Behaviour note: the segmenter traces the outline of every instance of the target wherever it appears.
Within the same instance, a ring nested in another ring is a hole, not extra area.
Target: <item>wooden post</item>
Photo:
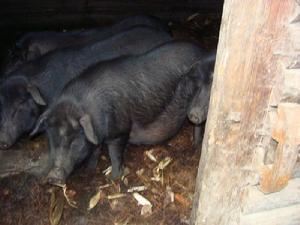
[[[299,1],[293,0],[225,0],[213,84],[209,112],[203,144],[197,179],[196,190],[190,225],[243,225],[247,223],[242,219],[243,207],[248,197],[248,188],[259,184],[260,178],[260,167],[263,163],[265,152],[272,138],[271,129],[272,122],[270,112],[277,112],[277,106],[282,100],[283,93],[282,80],[288,65],[295,56],[299,55],[299,29],[297,32],[298,38],[291,37],[290,29],[292,21],[298,18],[299,6]],[[274,223],[256,223],[257,225]],[[299,99],[292,102],[299,104]],[[297,206],[293,213],[300,207]]]

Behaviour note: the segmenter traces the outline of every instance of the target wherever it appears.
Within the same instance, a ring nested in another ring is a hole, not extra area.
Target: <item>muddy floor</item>
[[[121,180],[114,182],[108,179],[104,172],[110,165],[107,151],[103,150],[96,169],[89,169],[84,166],[75,170],[69,178],[66,187],[56,187],[45,184],[42,180],[26,174],[21,174],[0,179],[0,225],[52,225],[56,224],[65,225],[173,225],[188,224],[188,219],[191,211],[195,182],[200,155],[200,151],[193,146],[193,127],[188,121],[178,135],[163,145],[147,147],[135,146],[129,146],[128,150],[125,155],[125,177]],[[196,13],[183,24],[171,24],[172,32],[176,37],[194,39],[204,47],[210,50],[216,48],[220,21],[220,15],[202,16]],[[28,151],[33,158],[41,152],[47,151],[47,140],[42,136],[33,140],[20,142],[17,146],[22,151]]]

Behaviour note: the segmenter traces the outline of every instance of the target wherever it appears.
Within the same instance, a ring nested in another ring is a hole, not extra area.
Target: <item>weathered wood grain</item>
[[[279,47],[284,52],[289,33],[286,26],[290,21],[294,11],[296,2],[292,0],[281,1],[277,0],[259,0],[254,2],[250,0],[241,1],[237,0],[225,0],[213,84],[206,130],[202,148],[202,154],[199,166],[194,204],[190,225],[246,225],[240,221],[242,205],[248,197],[246,191],[247,187],[258,183],[257,169],[254,162],[256,151],[267,148],[262,140],[269,134],[265,131],[265,123],[267,123],[267,116],[270,106],[270,97],[273,87],[277,80],[282,74],[282,69],[281,55],[278,50]],[[232,115],[239,115],[240,121],[232,120]],[[259,224],[274,224],[272,223],[255,223]]]
[[[265,211],[253,214],[248,215],[241,218],[240,224],[245,225],[299,225],[300,223],[300,204],[295,204],[297,205],[292,205],[288,207],[280,208],[268,211]]]
[[[278,144],[275,153],[275,158],[273,164],[268,166],[262,166],[260,170],[260,190],[266,193],[275,192],[280,190],[286,186],[291,176],[296,163],[298,158],[298,154],[300,143],[300,104],[292,103],[279,103],[278,108],[277,119],[272,131],[272,138],[278,142]]]
[[[32,174],[38,177],[42,175],[46,172],[48,163],[48,153],[46,152],[37,152],[33,153],[29,151],[20,149],[18,150],[17,150],[0,151],[0,179],[6,177],[22,173],[27,173]]]
[[[296,179],[294,179],[290,180],[286,188],[285,187],[282,191],[270,194],[265,194],[263,193],[255,186],[248,187],[248,197],[246,201],[245,205],[242,210],[244,214],[251,214],[274,209],[287,207],[291,205],[300,204],[300,178]]]
[[[300,178],[300,162],[297,162],[295,166],[292,174],[292,178]]]

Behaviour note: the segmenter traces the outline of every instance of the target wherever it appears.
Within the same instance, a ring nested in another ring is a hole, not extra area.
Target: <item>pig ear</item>
[[[31,95],[34,100],[37,104],[45,106],[46,104],[46,103],[42,96],[41,95],[40,91],[39,90],[36,86],[30,84],[27,86],[27,90]]]
[[[98,145],[98,139],[94,131],[94,129],[91,121],[91,117],[87,114],[84,115],[84,116],[80,118],[79,122],[80,124],[83,128],[85,134],[88,140],[95,145]]]
[[[42,132],[45,128],[45,121],[47,120],[49,113],[47,110],[46,112],[41,115],[36,124],[34,129],[31,132],[29,136],[32,137],[36,135],[38,133]]]

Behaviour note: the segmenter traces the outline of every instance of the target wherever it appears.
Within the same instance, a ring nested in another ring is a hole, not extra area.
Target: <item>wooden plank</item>
[[[279,192],[277,192],[270,194],[265,194],[263,193],[255,186],[248,187],[248,197],[244,206],[242,210],[243,214],[250,214],[257,213],[262,211],[273,210],[273,209],[286,207],[291,205],[300,204],[300,178],[296,179],[294,179],[290,180],[288,184],[284,189]]]
[[[275,156],[274,163],[270,166],[263,166],[260,170],[260,184],[259,189],[265,193],[275,192],[280,190],[286,186],[291,176],[296,163],[298,158],[298,154],[300,143],[300,104],[292,103],[280,103],[278,106],[277,120],[273,128],[272,133],[272,138],[278,142],[278,144],[275,152]]]
[[[242,205],[247,198],[247,187],[258,183],[258,176],[254,162],[256,149],[265,148],[262,142],[263,138],[266,134],[264,127],[269,109],[270,96],[274,83],[282,74],[282,68],[280,59],[281,55],[276,52],[279,44],[284,48],[287,38],[287,27],[296,4],[295,0],[272,0],[268,1],[262,0],[255,1],[225,0],[215,69],[207,123],[198,172],[196,190],[190,225],[246,225],[240,221]],[[239,115],[240,121],[232,120],[232,115]]]
[[[292,178],[300,178],[300,162],[297,162],[295,166],[294,170],[292,174]]]
[[[15,150],[11,149],[7,151],[0,151],[0,157],[1,161],[0,166],[0,179],[6,177],[26,172],[27,173],[32,174],[38,177],[42,176],[47,170],[48,160],[48,156],[49,156],[47,151],[35,151],[20,149]]]
[[[286,70],[283,83],[282,96],[281,95],[282,101],[291,102],[297,103],[300,104],[300,78],[299,73],[300,71],[297,69],[288,69],[290,70]],[[300,63],[300,59],[299,62],[292,61],[294,62],[293,66],[297,66],[298,63]],[[288,65],[291,66],[291,65],[292,64]]]
[[[296,204],[298,205],[293,205],[288,207],[275,209],[274,210],[266,211],[258,213],[247,215],[242,217],[241,220],[240,224],[245,225],[299,225],[300,223],[300,204]]]

